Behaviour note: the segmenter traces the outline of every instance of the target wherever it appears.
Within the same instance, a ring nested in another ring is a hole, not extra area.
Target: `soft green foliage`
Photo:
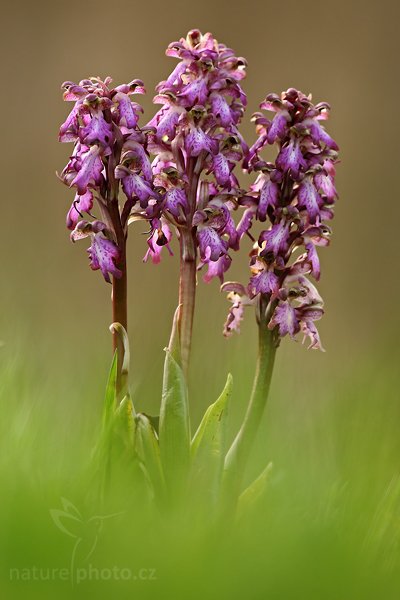
[[[116,395],[117,401],[122,400],[125,396],[129,395],[129,376],[130,356],[130,352],[129,341],[127,333],[123,326],[119,323],[112,323],[110,327],[110,332],[115,332],[120,339],[121,340],[124,354],[123,355],[121,370],[119,381],[116,381]]]
[[[168,489],[172,493],[180,493],[189,466],[190,452],[190,429],[189,412],[186,382],[181,368],[172,355],[171,351],[167,348],[166,353],[160,415],[159,434],[161,458],[166,477]]]
[[[103,411],[103,427],[94,461],[95,471],[104,472],[103,495],[108,484],[109,471],[120,461],[122,456],[134,458],[139,463],[151,498],[160,506],[166,503],[167,497],[174,502],[182,501],[188,494],[199,499],[210,509],[217,506],[221,489],[223,466],[227,449],[227,421],[228,405],[232,392],[232,377],[230,373],[220,397],[208,407],[192,441],[190,437],[190,418],[186,383],[182,370],[175,357],[179,359],[179,338],[175,316],[170,345],[166,350],[159,431],[155,428],[153,419],[142,413],[136,414],[129,394],[128,383],[129,374],[128,365],[124,364],[124,390],[126,394],[120,403],[117,402],[117,351],[114,355],[107,383]],[[118,331],[124,338],[124,346],[129,357],[129,344],[123,328],[118,327]]]
[[[164,501],[165,489],[165,482],[163,470],[161,462],[160,449],[156,432],[148,417],[143,414],[138,414],[136,420],[136,451],[148,478],[148,482],[151,487],[152,495],[160,501]]]
[[[185,488],[190,458],[190,422],[187,383],[180,364],[180,344],[178,324],[179,306],[175,313],[169,346],[166,350],[159,424],[159,438],[161,458],[168,491],[171,496],[181,496]]]
[[[224,389],[216,402],[209,406],[193,438],[191,446],[191,484],[196,493],[208,497],[209,501],[216,503],[220,489],[222,472],[227,444],[227,420],[228,406],[232,391],[232,377],[229,373]]]
[[[241,517],[251,510],[257,502],[261,500],[263,495],[266,491],[268,482],[272,469],[272,463],[269,463],[263,471],[241,494],[238,501],[238,516]]]
[[[143,470],[130,460],[119,472],[113,469],[103,505],[96,501],[98,478],[88,476],[88,459],[99,432],[92,423],[100,423],[101,369],[92,378],[78,372],[73,380],[49,357],[46,366],[52,376],[45,380],[40,369],[41,357],[31,354],[31,363],[5,358],[0,367],[0,476],[1,504],[0,519],[1,595],[8,600],[23,598],[135,598],[145,599],[174,598],[234,600],[268,598],[310,600],[397,600],[400,594],[400,537],[399,434],[400,406],[398,400],[397,363],[374,358],[349,372],[343,366],[340,379],[303,390],[301,375],[288,379],[278,363],[279,384],[273,391],[243,486],[248,487],[271,459],[275,464],[267,479],[267,488],[237,520],[217,524],[204,509],[205,498],[192,495],[180,514],[163,513],[143,493]],[[98,534],[96,547],[88,560],[77,549],[76,564],[86,579],[74,584],[59,579],[28,581],[10,579],[10,569],[69,569],[75,540],[56,527],[49,510],[62,508],[62,497],[72,503],[84,517],[83,533],[90,536],[98,516],[106,517]],[[138,579],[96,578],[96,569],[111,570],[115,567],[129,569]],[[235,409],[245,405],[247,398],[235,391],[230,412],[229,442],[236,432]],[[242,364],[234,363],[233,370],[237,389]],[[147,405],[149,398],[135,398],[135,404]],[[192,385],[202,385],[201,378],[194,376]],[[138,417],[151,436],[147,422]]]
[[[115,351],[111,365],[107,382],[104,401],[103,410],[103,430],[107,430],[111,421],[114,412],[116,407],[117,398],[116,400],[116,390],[117,368],[117,351]]]
[[[115,351],[111,365],[107,382],[103,406],[102,429],[93,454],[93,459],[92,466],[95,472],[101,473],[103,478],[102,484],[102,493],[104,494],[112,462],[119,461],[123,454],[131,456],[134,450],[135,428],[134,422],[135,412],[128,388],[128,368],[125,366],[124,396],[120,402],[118,402],[117,378],[117,366],[118,358],[117,351]],[[126,338],[125,344],[129,354],[129,349]]]

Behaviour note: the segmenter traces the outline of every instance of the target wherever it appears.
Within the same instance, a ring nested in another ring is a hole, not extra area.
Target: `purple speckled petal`
[[[310,242],[310,243],[306,244],[305,246],[307,253],[307,257],[310,263],[312,268],[311,272],[317,281],[320,279],[320,263],[318,255],[316,248],[314,244]]]
[[[168,84],[172,85],[181,83],[181,77],[185,72],[187,67],[187,63],[183,62],[177,65],[168,78],[167,81]]]
[[[308,165],[303,157],[299,143],[298,139],[294,139],[289,142],[290,143],[282,148],[276,160],[276,163],[279,168],[286,172],[290,170],[292,175],[295,180],[298,178],[300,169],[302,168],[305,169]]]
[[[106,282],[111,283],[110,274],[118,279],[122,276],[122,272],[117,268],[115,262],[119,260],[119,250],[115,243],[108,239],[103,237],[101,233],[93,235],[91,247],[90,245],[88,252],[90,259],[90,265],[93,270],[97,270],[100,269]]]
[[[183,91],[179,93],[179,98],[184,98],[187,105],[192,106],[196,104],[203,105],[205,104],[207,98],[208,92],[207,80],[202,78],[195,80],[187,85]]]
[[[251,229],[254,217],[255,217],[255,212],[254,208],[249,208],[245,210],[245,211],[237,227],[237,232],[239,240]]]
[[[131,172],[123,177],[121,177],[122,181],[122,187],[125,194],[127,198],[131,200],[137,197],[143,206],[145,205],[150,198],[157,198],[156,192],[152,189],[151,185],[138,175]],[[115,173],[119,174],[119,171]]]
[[[316,187],[318,191],[330,201],[332,201],[336,198],[337,194],[333,179],[331,176],[322,171],[319,172],[314,175],[314,182]]]
[[[166,201],[165,208],[177,219],[186,214],[188,209],[188,204],[186,194],[184,190],[179,188],[173,188],[168,190],[166,194]]]
[[[89,151],[81,155],[82,161],[80,168],[77,175],[72,181],[70,185],[75,187],[76,185],[79,195],[84,195],[90,185],[91,186],[98,185],[101,180],[101,175],[103,168],[103,164],[100,155],[100,149],[96,146],[92,146]]]
[[[231,264],[232,260],[228,254],[223,254],[218,260],[214,261],[209,260],[208,265],[208,269],[206,273],[203,278],[206,283],[209,283],[214,277],[218,277],[223,284],[223,282],[225,273],[229,268]]]
[[[312,138],[315,144],[320,145],[321,142],[329,148],[335,150],[339,150],[338,146],[334,140],[329,135],[321,124],[315,119],[306,119],[303,124],[308,127],[310,131]]]
[[[190,132],[186,138],[186,150],[189,155],[195,157],[199,156],[202,151],[206,151],[216,155],[218,151],[218,141],[214,140],[205,133],[202,129],[198,128],[192,128]]]
[[[132,128],[136,127],[139,118],[133,104],[128,95],[121,92],[118,92],[113,99],[118,106],[119,124],[128,128]]]
[[[78,139],[78,135],[79,127],[78,119],[80,104],[76,103],[64,123],[61,125],[59,135],[59,141],[64,143],[69,142],[74,142]]]
[[[199,245],[201,258],[203,262],[216,261],[221,255],[226,254],[228,243],[220,237],[215,229],[206,226],[198,229],[197,234]]]
[[[263,270],[250,278],[249,288],[251,292],[251,296],[255,296],[259,294],[263,294],[277,296],[279,289],[279,279],[277,275],[272,271],[267,270]]]
[[[280,301],[276,308],[268,325],[269,330],[277,326],[279,331],[279,335],[283,337],[288,334],[293,338],[300,330],[300,323],[297,317],[295,308],[292,307],[288,301]]]
[[[276,256],[287,251],[289,238],[289,224],[283,221],[272,226],[270,230],[262,232],[260,236],[260,243],[264,243],[263,249],[263,253],[272,252]]]
[[[143,145],[136,141],[131,139],[128,139],[125,144],[123,149],[127,151],[123,157],[124,160],[128,159],[133,162],[134,162],[137,167],[141,169],[144,177],[148,182],[152,181],[153,174],[149,157],[144,148]]]
[[[66,223],[68,229],[73,230],[79,221],[82,217],[82,213],[86,212],[87,213],[91,211],[93,206],[93,195],[89,189],[86,193],[80,196],[77,192],[73,203],[67,215]]]
[[[212,111],[214,115],[220,119],[221,124],[225,127],[229,126],[232,121],[232,114],[229,105],[224,96],[220,94],[213,92],[210,99]]]
[[[267,179],[264,184],[260,191],[259,202],[257,209],[257,218],[262,222],[266,220],[267,210],[269,206],[275,207],[278,203],[279,193],[280,189],[277,183],[270,180],[272,179]]]
[[[219,185],[226,186],[230,181],[230,170],[229,163],[225,156],[221,153],[216,154],[218,155],[213,156],[212,161],[212,170],[214,174]]]
[[[162,116],[157,126],[157,135],[160,140],[166,138],[171,141],[175,135],[175,129],[179,120],[180,115],[178,111],[172,108],[167,110]]]
[[[313,183],[310,177],[306,177],[300,184],[298,193],[299,205],[300,208],[305,208],[309,217],[310,223],[315,223],[320,213],[320,209],[319,204],[321,199],[320,198],[316,188]]]
[[[275,116],[268,131],[267,138],[268,143],[272,144],[278,139],[283,139],[287,131],[288,126],[288,122],[290,119],[289,114],[285,111],[279,111]]]
[[[111,124],[106,122],[102,115],[101,110],[98,114],[94,114],[87,125],[79,131],[79,135],[82,142],[88,145],[99,143],[105,146],[109,146],[112,142],[113,137]]]

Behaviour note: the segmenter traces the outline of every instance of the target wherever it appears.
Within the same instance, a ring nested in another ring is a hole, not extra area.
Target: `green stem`
[[[278,346],[278,337],[276,331],[268,329],[267,324],[269,319],[266,314],[266,308],[261,300],[260,315],[258,322],[259,334],[258,359],[252,393],[245,417],[241,427],[225,459],[224,476],[224,488],[231,502],[235,502],[240,494],[242,479],[252,446],[260,425],[268,397],[274,364],[276,350]]]

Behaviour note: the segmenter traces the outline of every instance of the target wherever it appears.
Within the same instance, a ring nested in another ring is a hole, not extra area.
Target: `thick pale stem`
[[[268,329],[265,311],[261,309],[259,323],[259,345],[256,371],[252,393],[245,417],[242,426],[231,447],[226,457],[225,464],[224,485],[226,493],[230,496],[232,503],[239,495],[244,470],[262,418],[268,397],[278,341],[277,333]]]
[[[181,231],[180,244],[180,273],[179,296],[179,320],[178,318],[181,349],[181,353],[182,369],[186,375],[189,365],[195,304],[196,284],[196,250],[195,241],[192,232],[188,231]]]

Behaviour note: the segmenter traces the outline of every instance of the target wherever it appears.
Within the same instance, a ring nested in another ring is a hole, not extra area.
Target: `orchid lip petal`
[[[93,235],[92,243],[88,250],[88,252],[90,259],[90,265],[93,270],[98,270],[99,268],[106,282],[111,283],[110,276],[111,275],[116,278],[122,278],[122,272],[116,265],[119,259],[119,250],[114,242],[104,237],[100,233]]]

